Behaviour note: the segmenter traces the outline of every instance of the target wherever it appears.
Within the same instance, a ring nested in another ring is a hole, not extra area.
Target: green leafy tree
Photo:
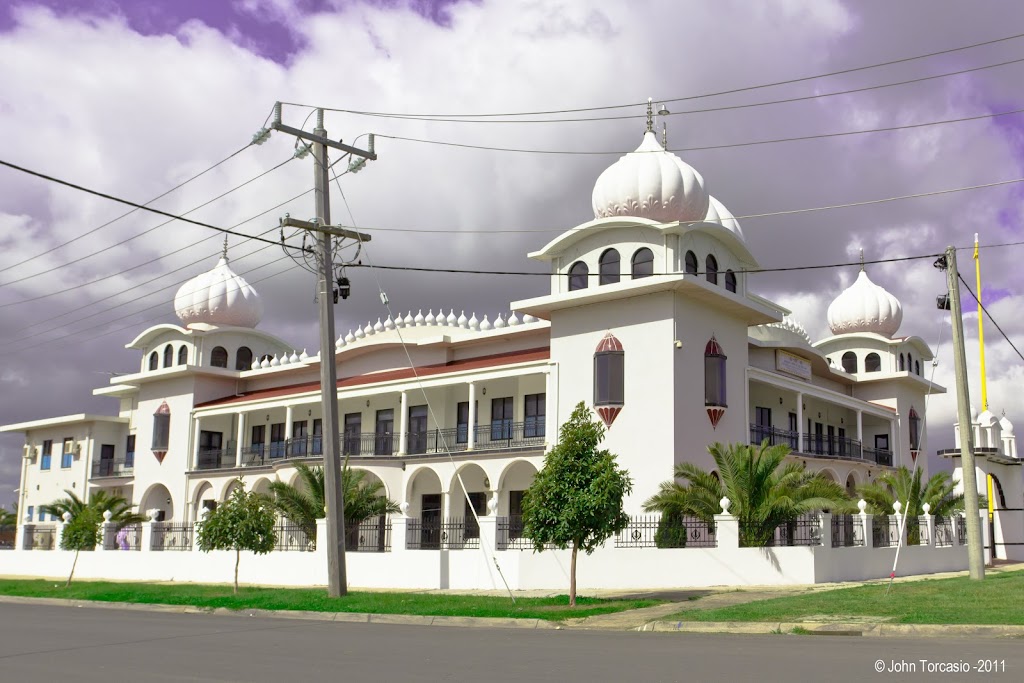
[[[661,483],[658,492],[644,503],[645,511],[657,511],[671,518],[693,515],[710,524],[721,510],[720,501],[724,496],[731,500],[729,512],[738,518],[741,546],[765,546],[771,541],[779,525],[795,521],[803,513],[822,510],[849,511],[854,507],[842,487],[818,473],[810,473],[799,462],[783,462],[790,451],[786,445],[769,446],[766,441],[759,445],[713,443],[708,449],[720,474],[720,479],[693,463],[679,463],[675,469],[675,479]]]
[[[102,514],[94,508],[87,506],[82,509],[65,524],[61,540],[61,548],[65,550],[75,550],[75,555],[70,573],[66,582],[65,588],[70,586],[81,550],[94,550],[97,544],[103,541],[100,524],[102,520]]]
[[[310,539],[316,538],[316,520],[325,517],[325,474],[322,466],[311,467],[299,462],[296,467],[302,485],[294,485],[279,481],[271,482],[272,505],[281,515],[300,527]],[[346,461],[342,471],[342,487],[344,498],[345,523],[349,533],[365,520],[385,514],[400,512],[398,504],[382,495],[383,483],[376,479],[367,479],[368,471],[350,469]]]
[[[912,516],[923,515],[923,503],[929,503],[931,515],[947,517],[964,509],[964,495],[955,493],[955,484],[949,472],[941,471],[934,474],[924,483],[922,469],[911,470],[905,466],[901,466],[896,470],[883,473],[873,482],[862,484],[857,489],[858,493],[868,504],[868,513],[878,515],[888,515],[893,513],[893,502],[900,501],[906,514]]]
[[[542,552],[547,544],[564,550],[571,545],[569,605],[576,606],[576,578],[577,556],[580,549],[590,554],[608,538],[628,525],[630,517],[623,511],[623,498],[632,491],[632,482],[627,472],[617,466],[615,456],[607,450],[599,450],[598,446],[604,437],[604,425],[592,419],[591,411],[581,401],[561,428],[559,443],[546,454],[544,465],[524,495],[523,504],[524,535],[532,540],[536,552]]]
[[[274,510],[264,495],[245,491],[243,482],[239,479],[238,484],[228,499],[207,514],[198,526],[198,547],[204,552],[215,550],[234,550],[236,554],[233,589],[234,593],[238,593],[238,572],[241,550],[247,550],[261,555],[272,551],[277,541]]]

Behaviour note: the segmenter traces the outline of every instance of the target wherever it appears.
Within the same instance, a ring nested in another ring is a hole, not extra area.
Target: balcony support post
[[[235,460],[235,467],[241,467],[243,459],[243,445],[245,436],[246,422],[246,413],[240,411],[237,415],[236,447]]]
[[[797,429],[797,446],[796,450],[800,452],[804,452],[804,437],[803,426],[804,422],[803,413],[803,392],[797,392],[796,399]]]
[[[285,429],[285,443],[290,442],[293,436],[293,406],[291,405],[286,406]]]
[[[402,391],[400,397],[400,409],[399,422],[400,426],[399,443],[399,450],[398,455],[404,455],[407,453],[408,441],[408,397],[406,391]]]
[[[201,425],[201,420],[199,417],[195,417],[194,435],[193,444],[194,448],[193,463],[192,469],[194,470],[199,469],[200,443]]]
[[[468,411],[468,422],[467,445],[467,450],[470,451],[474,450],[475,446],[476,409],[476,382],[469,382]]]

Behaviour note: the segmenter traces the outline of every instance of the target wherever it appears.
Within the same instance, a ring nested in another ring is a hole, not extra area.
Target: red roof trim
[[[337,388],[344,388],[410,378],[434,376],[455,372],[480,369],[550,359],[550,351],[548,347],[538,348],[483,356],[417,367],[415,375],[412,368],[405,368],[338,379]],[[247,402],[280,397],[318,390],[321,382],[307,382],[244,393],[239,396],[232,396],[196,404],[195,408],[201,408]]]
[[[880,408],[882,408],[894,413],[898,412],[896,409],[889,406],[878,403],[874,401],[867,401],[871,404]]]

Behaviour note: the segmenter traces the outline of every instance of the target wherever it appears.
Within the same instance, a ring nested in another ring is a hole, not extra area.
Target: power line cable
[[[670,103],[713,97],[791,84],[851,73],[938,56],[1008,41],[1024,37],[1023,33],[958,47],[945,49],[915,56],[902,58],[814,75],[695,95],[659,100],[659,102]],[[443,114],[403,114],[396,112],[384,112],[334,108],[325,108],[331,111],[370,116],[393,115],[428,118],[445,117],[474,117],[478,118],[495,117],[534,116],[620,109],[646,105],[646,101],[622,104],[568,109],[518,112],[464,114],[453,113]],[[282,102],[286,105],[316,108],[309,105],[287,102]]]
[[[735,148],[820,139],[824,139],[875,133],[898,131],[955,123],[966,122],[1024,113],[1024,108],[966,117],[895,126],[820,134],[722,144],[675,148],[664,150],[673,153]],[[641,152],[633,151],[598,151],[552,150],[502,147],[453,142],[378,133],[376,137],[419,143],[460,148],[504,152],[557,155],[606,156],[640,153],[658,153],[663,150],[655,150]]]
[[[140,209],[135,208],[69,240],[15,263],[10,264],[0,268],[1,273],[28,263],[42,256],[50,254],[79,240],[91,235],[104,228],[130,215]],[[253,143],[249,143],[216,163],[148,201],[143,204],[147,206],[174,192],[220,166],[249,148]]]
[[[1011,340],[999,324],[998,324],[989,311],[975,294],[968,283],[958,271],[957,275],[963,285],[971,296],[978,304],[987,317],[1018,356],[1024,361],[1024,355]]]

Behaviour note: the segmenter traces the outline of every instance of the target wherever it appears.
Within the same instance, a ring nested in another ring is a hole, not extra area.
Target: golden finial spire
[[[667,124],[664,119],[670,113],[665,105],[666,104],[661,104],[657,113],[659,117],[662,117],[663,130],[662,133],[662,145],[665,150],[669,149],[668,148],[667,143]]]

